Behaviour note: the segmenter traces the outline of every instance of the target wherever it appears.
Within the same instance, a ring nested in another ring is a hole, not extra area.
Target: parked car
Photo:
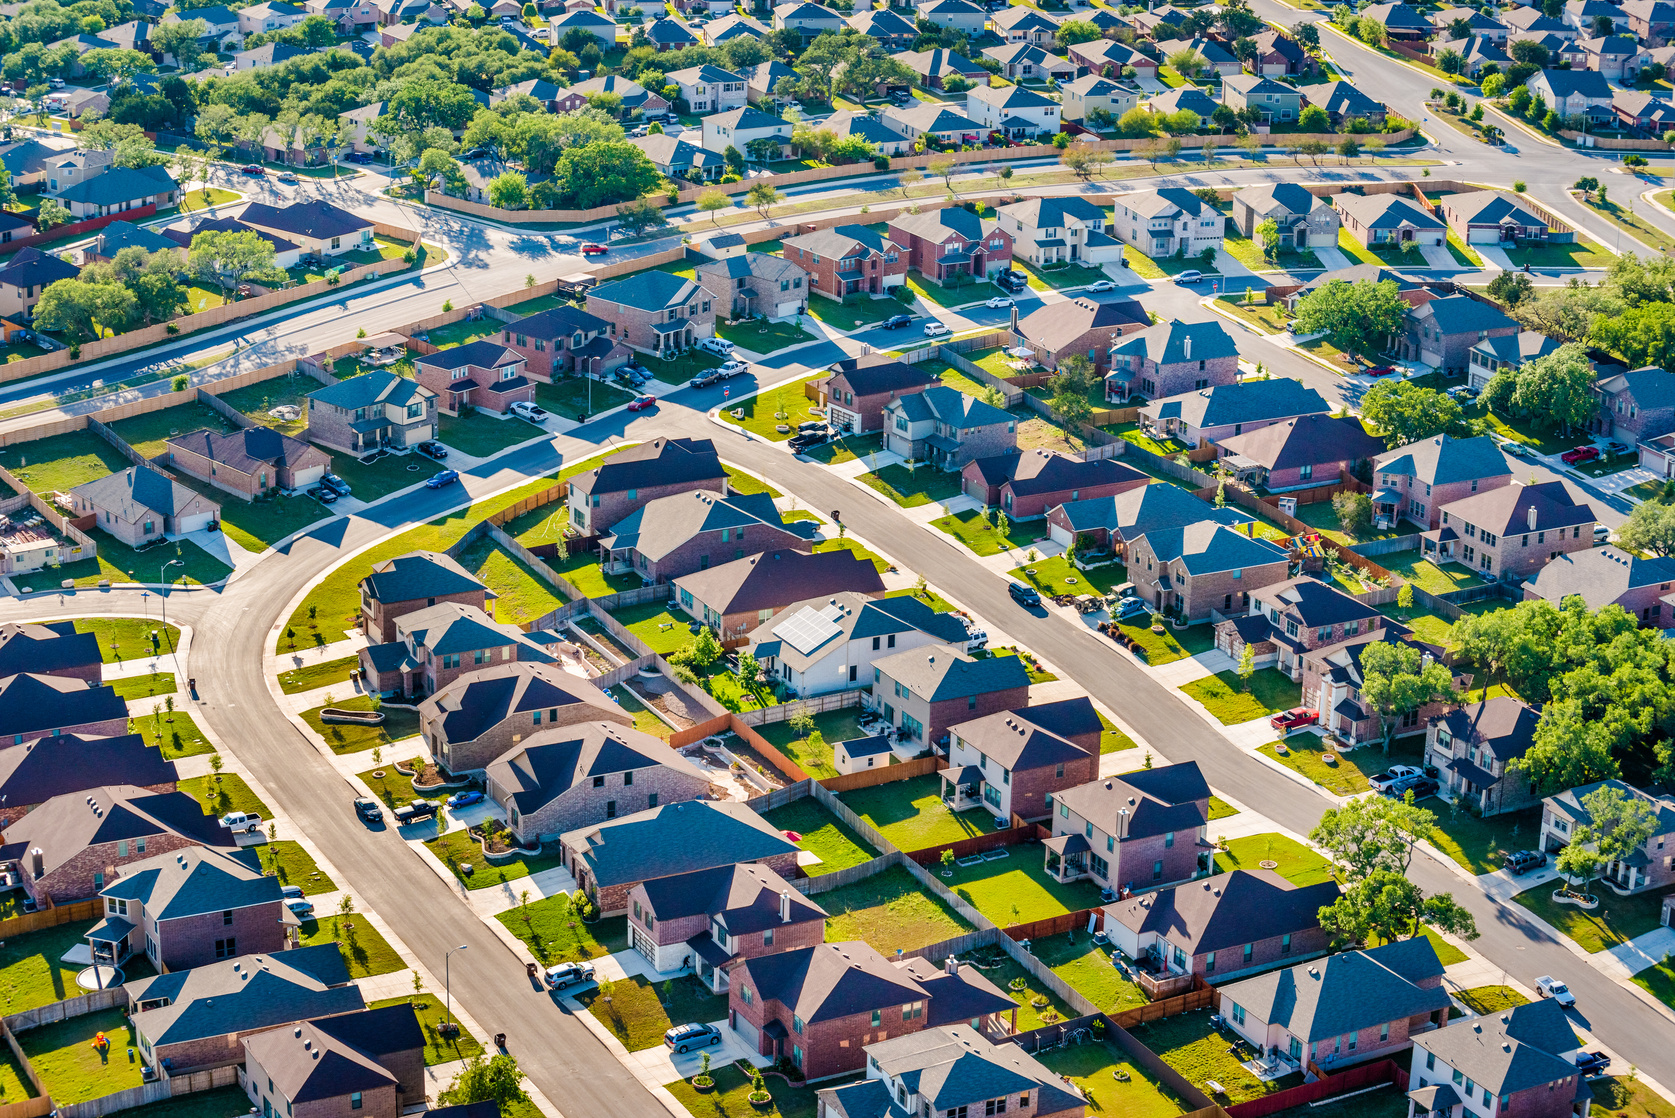
[[[952,330],[945,324],[937,320],[933,320],[924,324],[923,331],[924,335],[928,337],[938,337],[952,334]]]
[[[700,340],[696,345],[698,349],[725,356],[731,354],[735,347],[734,343],[725,339],[717,337],[709,337]]]
[[[1298,707],[1270,717],[1270,726],[1276,730],[1284,731],[1316,724],[1319,720],[1319,711],[1304,707]]]
[[[1584,1053],[1578,1053],[1574,1058],[1576,1066],[1583,1077],[1592,1077],[1604,1074],[1609,1067],[1612,1059],[1602,1051]]]
[[[349,496],[352,491],[350,485],[340,477],[331,473],[327,473],[321,479],[321,484],[329,488],[341,496]]]
[[[1424,775],[1421,769],[1408,765],[1397,765],[1369,779],[1369,785],[1375,791],[1382,791],[1394,784],[1407,778],[1419,778]]]
[[[438,472],[425,482],[426,488],[439,489],[459,481],[459,472],[449,469]]]
[[[282,885],[281,892],[282,898],[289,899],[299,899],[305,896],[301,887],[297,885]]]
[[[480,803],[486,798],[483,792],[475,790],[465,790],[453,794],[446,800],[446,806],[453,809]]]
[[[1174,278],[1176,284],[1183,285],[1189,285],[1198,283],[1204,280],[1205,277],[1202,271],[1194,269],[1188,269],[1177,274]]]
[[[373,161],[373,157],[370,153],[362,152],[350,152],[343,155],[343,160],[349,162],[359,165],[369,164]]]
[[[741,359],[736,357],[728,357],[721,365],[717,367],[717,371],[724,377],[729,377],[748,372],[749,365]]]
[[[588,243],[581,246],[581,253],[585,256],[602,255],[607,254],[609,250],[606,246],[594,243]]]
[[[461,154],[460,159],[463,161],[469,161],[486,158],[490,155],[489,150],[485,147],[478,146],[467,150]]]
[[[1020,604],[1029,607],[1037,607],[1041,605],[1041,598],[1039,592],[1032,586],[1026,584],[1008,581],[1008,590],[1012,598]]]
[[[913,320],[913,316],[906,314],[897,314],[886,319],[881,325],[882,328],[892,330],[902,328],[908,326]]]
[[[689,387],[706,387],[717,383],[727,378],[727,374],[718,369],[709,369],[700,372],[689,380]]]
[[[288,899],[284,902],[286,908],[301,919],[309,919],[313,918],[314,906],[305,899]]]
[[[992,309],[1002,309],[1012,307],[1016,305],[1014,300],[1007,296],[999,295],[989,298],[985,303],[986,307]]]
[[[405,805],[396,809],[394,813],[398,825],[407,825],[417,821],[433,818],[439,805],[434,801],[423,799],[417,799]]]
[[[1532,850],[1524,850],[1507,854],[1503,867],[1515,875],[1521,875],[1533,869],[1545,866],[1548,858],[1544,852]]]
[[[627,410],[634,412],[642,411],[650,408],[657,403],[657,399],[656,395],[646,394],[637,397],[627,406]]]
[[[428,440],[417,444],[415,449],[421,454],[439,462],[447,458],[448,450],[443,444],[434,440]]]
[[[1629,452],[1629,448],[1622,443],[1613,441],[1607,443],[1604,449],[1607,454],[1611,456],[1615,456],[1625,454]]]
[[[1566,984],[1550,976],[1540,976],[1536,982],[1536,992],[1540,998],[1552,998],[1565,1008],[1574,1007],[1576,1003],[1575,997],[1568,989]]]
[[[1591,445],[1575,447],[1560,456],[1562,461],[1570,465],[1576,465],[1597,460],[1600,456],[1599,449]]]
[[[262,820],[258,814],[236,811],[224,814],[219,820],[220,826],[236,833],[241,832],[259,831]]]
[[[814,431],[800,432],[792,437],[787,444],[793,453],[800,453],[815,446],[821,445],[830,440],[831,436],[829,431],[825,427]]]
[[[701,1023],[691,1023],[670,1028],[664,1035],[664,1043],[678,1053],[684,1053],[692,1048],[715,1045],[719,1045],[723,1039],[719,1029],[712,1025]]]
[[[1529,456],[1531,452],[1526,445],[1515,440],[1508,439],[1499,443],[1500,449],[1517,457],[1524,457]]]
[[[548,989],[564,989],[574,983],[584,983],[593,981],[595,976],[594,966],[587,963],[572,961],[559,964],[549,968],[544,973],[544,982]]]
[[[1602,544],[1608,542],[1611,530],[1608,526],[1597,523],[1593,530],[1593,536],[1595,544]]]
[[[1118,287],[1115,282],[1109,279],[1097,281],[1087,286],[1086,290],[1091,293],[1109,292],[1114,290]]]
[[[528,402],[515,402],[510,405],[510,410],[516,415],[532,423],[540,424],[551,418],[551,414],[535,404]]]
[[[327,505],[334,504],[339,499],[337,493],[322,485],[317,485],[307,490],[306,494]]]
[[[1426,797],[1436,795],[1440,789],[1439,781],[1425,775],[1416,780],[1407,790],[1413,792],[1415,801]]]
[[[276,176],[277,181],[281,183],[293,185],[298,184],[299,178],[294,172],[286,171]]]
[[[1364,370],[1365,374],[1371,377],[1378,378],[1388,375],[1397,371],[1395,367],[1387,364],[1384,365],[1372,366]]]
[[[1123,597],[1111,612],[1114,619],[1120,622],[1126,622],[1131,619],[1150,614],[1150,609],[1145,602],[1137,597]]]
[[[1004,290],[1016,292],[1026,289],[1028,285],[1028,279],[1024,274],[1015,270],[1009,270],[997,274],[993,281]]]
[[[261,177],[266,175],[265,169],[261,166],[256,164],[243,165],[240,169],[240,173],[246,176],[255,177]]]
[[[1447,396],[1458,401],[1469,402],[1475,400],[1479,394],[1478,390],[1468,385],[1460,385],[1449,388],[1446,393]]]
[[[369,798],[358,798],[353,801],[356,814],[364,821],[370,823],[380,823],[383,819],[383,809],[377,801]]]

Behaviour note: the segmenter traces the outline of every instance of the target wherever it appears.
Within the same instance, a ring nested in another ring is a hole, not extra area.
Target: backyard
[[[816,780],[840,775],[834,765],[833,746],[837,743],[865,736],[857,719],[858,706],[812,715],[814,726],[810,732],[820,734],[818,741],[804,737],[787,722],[768,723],[755,728],[762,737]]]
[[[337,754],[348,754],[394,743],[419,733],[418,711],[395,708],[381,708],[385,718],[381,725],[325,723],[321,716],[328,704],[338,710],[369,711],[373,709],[372,699],[364,695],[350,695],[335,702],[303,711],[300,716],[326,743]]]
[[[1038,1058],[1048,1070],[1065,1078],[1080,1091],[1086,1102],[1086,1113],[1101,1118],[1174,1118],[1185,1109],[1172,1093],[1149,1073],[1122,1055],[1114,1045],[1096,1041],[1046,1053]],[[1126,1081],[1118,1079],[1119,1071],[1129,1076]]]
[[[66,492],[84,483],[127,468],[131,462],[114,447],[89,430],[82,430],[17,444],[0,449],[0,463],[38,494],[49,495],[56,491]]]
[[[1243,1067],[1241,1061],[1255,1054],[1235,1034],[1219,1032],[1211,1024],[1207,1014],[1184,1013],[1179,1015],[1139,1025],[1131,1030],[1132,1035],[1190,1082],[1201,1087],[1212,1080],[1224,1087],[1225,1095],[1212,1095],[1213,1100],[1223,1105],[1260,1097],[1301,1084],[1304,1075],[1298,1071],[1266,1084]]]
[[[860,475],[859,480],[903,508],[914,508],[928,503],[949,501],[961,493],[961,479],[959,473],[945,472],[926,466],[911,470],[903,465],[892,464],[880,470]]]
[[[1294,840],[1276,832],[1248,836],[1231,840],[1215,855],[1218,870],[1225,872],[1241,869],[1254,871],[1262,867],[1261,863],[1269,860],[1277,864],[1271,870],[1296,886],[1306,886],[1334,880],[1331,864],[1321,855]]]
[[[155,459],[166,452],[168,438],[206,428],[216,432],[228,432],[233,424],[205,404],[190,403],[125,418],[110,424],[111,430],[146,458]]]
[[[636,975],[584,989],[574,995],[630,1052],[662,1046],[664,1033],[674,1025],[701,1022],[716,1022],[728,1017],[727,995],[714,995],[695,978],[689,975],[666,980],[660,984]]]
[[[1179,689],[1200,703],[1223,725],[1236,725],[1296,707],[1301,703],[1301,685],[1274,668],[1265,668],[1251,675],[1248,691],[1237,672],[1225,671],[1183,685]]]
[[[979,808],[957,813],[951,811],[941,797],[942,780],[936,774],[842,792],[838,798],[862,819],[877,830],[883,838],[903,851],[914,851],[992,832],[993,820]]]
[[[815,863],[801,865],[806,875],[816,876],[863,863],[876,856],[860,836],[812,797],[806,797],[761,814],[764,820],[777,829],[798,835],[798,847],[820,859]]]
[[[1115,949],[1109,944],[1098,944],[1085,932],[1046,937],[1031,942],[1031,949],[1036,958],[1049,967],[1063,980],[1105,1012],[1116,1012],[1149,1003],[1143,990],[1123,976],[1111,963]]]
[[[1000,927],[1008,927],[1100,907],[1100,888],[1087,879],[1061,885],[1048,876],[1043,866],[1043,850],[1033,843],[993,851],[980,865],[955,866],[944,884],[958,896]]]
[[[611,612],[611,616],[635,636],[656,652],[665,656],[682,648],[693,639],[695,623],[688,615],[674,613],[663,600],[629,606],[619,607]]]
[[[62,962],[61,957],[77,944],[85,944],[85,935],[93,926],[94,920],[60,925],[10,937],[0,943],[0,1014],[9,1015],[44,1006],[84,992],[77,987],[76,978],[82,966]]]
[[[935,897],[925,892],[906,868],[897,867],[814,897],[829,915],[825,942],[833,943],[861,938],[887,957],[893,957],[897,949],[912,950],[955,937],[972,930],[960,917]]]
[[[481,581],[496,595],[490,608],[495,621],[523,626],[538,620],[566,603],[567,599],[523,560],[513,555],[492,538],[485,534],[456,557],[462,567]]]
[[[805,393],[805,386],[812,378],[792,382],[769,389],[725,407],[722,416],[753,433],[773,441],[788,440],[798,424],[820,418],[811,409],[816,405]],[[777,430],[781,425],[788,428],[784,432]]]
[[[544,851],[534,854],[519,852],[509,860],[497,863],[485,862],[481,845],[462,827],[425,842],[426,847],[453,872],[466,887],[473,890],[501,885],[562,865],[556,842],[551,853]],[[461,869],[462,865],[470,865],[473,869],[468,874]]]
[[[90,1013],[17,1033],[17,1041],[39,1077],[42,1086],[57,1107],[84,1102],[142,1085],[141,1062],[129,1060],[125,1050],[136,1045],[135,1034],[123,1007]],[[95,1048],[101,1034],[107,1042]]]
[[[1376,562],[1390,572],[1432,594],[1439,595],[1482,585],[1484,581],[1468,568],[1458,563],[1448,563],[1440,566],[1424,558],[1417,549],[1378,556]]]

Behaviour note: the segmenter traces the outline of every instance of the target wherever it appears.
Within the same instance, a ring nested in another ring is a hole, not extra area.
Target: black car
[[[338,493],[323,485],[319,485],[307,490],[307,494],[324,504],[334,504],[339,498]]]
[[[405,825],[424,819],[428,819],[435,816],[438,806],[436,802],[424,799],[416,799],[408,804],[396,809],[394,813],[398,824]]]
[[[347,496],[351,494],[351,487],[346,481],[334,474],[328,473],[321,478],[321,484],[342,496]]]
[[[883,329],[897,329],[905,327],[911,324],[913,317],[907,314],[899,314],[890,317],[880,324]]]
[[[473,160],[482,159],[488,157],[490,153],[488,149],[483,147],[476,147],[463,152],[460,157],[463,160]]]
[[[439,462],[447,458],[448,450],[442,443],[432,440],[427,440],[417,445],[416,450],[421,454]]]
[[[357,798],[354,802],[354,807],[357,815],[364,821],[370,823],[378,823],[383,821],[383,810],[377,801],[369,798]]]
[[[364,165],[373,162],[373,158],[371,154],[363,152],[350,152],[343,155],[343,160],[351,163]]]
[[[1585,1077],[1590,1077],[1604,1074],[1611,1062],[1610,1057],[1600,1050],[1586,1053],[1580,1053],[1575,1056],[1575,1063],[1581,1075]]]
[[[806,450],[825,443],[830,440],[830,432],[823,428],[819,430],[801,433],[791,438],[788,443],[789,448],[795,453],[801,453]]]
[[[1012,598],[1022,605],[1029,607],[1037,607],[1041,605],[1041,598],[1039,592],[1033,587],[1022,583],[1008,582],[1008,589]]]
[[[1416,800],[1437,794],[1440,789],[1439,781],[1426,777],[1421,778],[1410,787]]]

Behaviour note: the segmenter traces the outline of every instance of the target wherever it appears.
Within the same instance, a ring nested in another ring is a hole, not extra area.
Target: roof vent
[[[312,1057],[314,1060],[318,1060],[320,1055],[319,1050],[314,1050],[312,1053]]]
[[[1215,887],[1212,891],[1215,896],[1220,897],[1222,894],[1222,889],[1219,887]]]
[[[1106,790],[1112,790],[1114,786],[1112,780],[1107,780],[1104,786]]]
[[[1482,1029],[1480,1021],[1473,1023],[1473,1031],[1477,1033],[1481,1033]]]
[[[1511,1048],[1510,1043],[1503,1040],[1502,1048],[1504,1052],[1511,1052]]]
[[[1312,977],[1318,978],[1320,973],[1317,967],[1311,964],[1308,969],[1308,973]]]
[[[300,1026],[297,1026],[294,1030],[294,1037],[301,1038],[302,1034],[302,1030]]]

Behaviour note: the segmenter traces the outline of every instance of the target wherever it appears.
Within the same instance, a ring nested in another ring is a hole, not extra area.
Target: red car
[[[636,412],[647,409],[656,404],[657,398],[653,395],[647,395],[637,396],[627,407],[627,411]]]
[[[1380,377],[1396,372],[1395,367],[1388,365],[1382,365],[1367,368],[1365,371],[1367,376]]]
[[[1285,731],[1315,724],[1319,721],[1319,712],[1310,708],[1299,707],[1273,716],[1270,720],[1271,727],[1276,730]]]
[[[608,253],[609,249],[605,246],[593,243],[586,243],[581,248],[581,252],[584,256],[603,255]]]
[[[240,170],[240,173],[247,176],[257,177],[264,176],[266,172],[262,166],[253,164],[243,166]]]
[[[1589,445],[1577,447],[1561,455],[1562,461],[1570,465],[1576,465],[1594,460],[1600,457],[1599,448]]]

